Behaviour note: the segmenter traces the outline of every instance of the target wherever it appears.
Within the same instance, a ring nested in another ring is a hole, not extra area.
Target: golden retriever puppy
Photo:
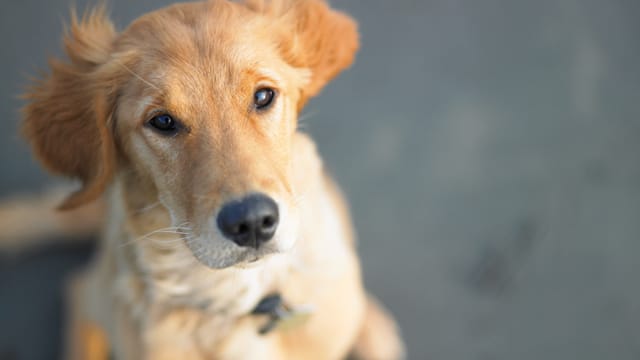
[[[319,0],[249,0],[242,2],[219,0],[177,4],[142,16],[119,34],[100,8],[73,20],[63,41],[68,60],[50,60],[50,73],[28,91],[22,128],[38,159],[51,172],[82,180],[82,188],[65,199],[60,209],[71,210],[105,196],[104,234],[95,259],[87,271],[76,277],[70,290],[70,320],[68,356],[73,359],[162,359],[339,359],[347,357],[388,360],[403,358],[403,347],[392,318],[364,291],[348,211],[336,186],[324,171],[311,139],[297,131],[297,115],[310,97],[316,96],[326,83],[352,63],[359,43],[355,21]]]

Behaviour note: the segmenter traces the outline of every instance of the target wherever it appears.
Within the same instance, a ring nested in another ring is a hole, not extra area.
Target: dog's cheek
[[[298,238],[299,228],[299,217],[298,210],[290,206],[281,207],[282,212],[281,217],[281,223],[277,233],[276,232],[275,246],[277,252],[287,252],[293,248]]]

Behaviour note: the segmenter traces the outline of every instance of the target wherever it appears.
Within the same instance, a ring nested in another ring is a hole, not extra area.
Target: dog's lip
[[[259,249],[251,249],[243,254],[243,255],[235,265],[241,268],[250,268],[255,266],[259,266],[266,258],[275,253],[274,251],[266,249],[261,248]]]
[[[264,256],[257,256],[257,255],[247,260],[244,260],[239,262],[234,265],[235,266],[242,269],[248,269],[256,267],[262,264],[262,260],[264,260]]]

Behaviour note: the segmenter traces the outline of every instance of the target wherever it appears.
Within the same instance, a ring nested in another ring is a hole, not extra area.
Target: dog
[[[120,33],[115,30],[102,5],[72,20],[63,41],[68,59],[51,59],[49,71],[27,91],[22,130],[40,163],[52,173],[80,180],[82,187],[67,197],[58,208],[76,215],[60,215],[69,228],[86,231],[72,220],[91,204],[87,224],[103,221],[102,239],[89,269],[75,276],[69,288],[69,324],[66,357],[70,359],[258,359],[339,359],[346,358],[390,360],[405,358],[404,347],[393,317],[364,289],[348,208],[338,187],[326,172],[312,140],[297,129],[297,118],[305,103],[352,63],[359,45],[356,21],[320,0],[212,0],[177,4],[141,16]]]

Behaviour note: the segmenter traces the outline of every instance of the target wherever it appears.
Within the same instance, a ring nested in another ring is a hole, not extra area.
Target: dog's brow
[[[150,108],[156,107],[160,107],[161,103],[159,99],[151,96],[149,96],[144,98],[137,102],[136,116],[144,116],[148,113]]]
[[[118,61],[116,61],[117,64],[121,66],[131,74],[137,78],[141,81],[153,88],[159,91],[161,91],[161,89],[157,86],[145,79],[143,77],[136,73],[124,64]]]
[[[254,76],[258,78],[262,81],[267,81],[272,82],[277,84],[282,82],[281,81],[281,80],[277,73],[273,72],[268,69],[248,69],[244,71],[247,75],[252,76]]]

